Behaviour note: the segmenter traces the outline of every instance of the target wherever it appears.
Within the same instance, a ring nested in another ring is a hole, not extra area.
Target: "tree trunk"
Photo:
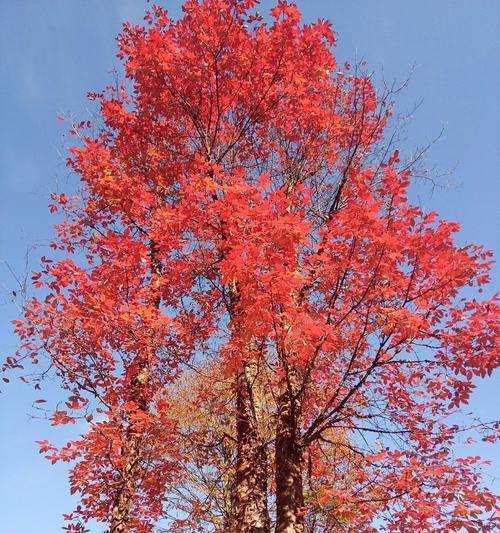
[[[300,414],[300,405],[292,386],[291,385],[278,397],[278,416],[276,432],[275,480],[276,484],[276,533],[304,533],[303,511],[304,507],[304,501],[302,475],[303,465],[303,454],[300,442],[300,428],[299,424]]]
[[[270,533],[270,523],[267,500],[268,494],[268,474],[267,447],[260,433],[258,426],[258,413],[260,409],[259,395],[256,379],[259,371],[257,361],[253,360],[244,363],[243,368],[236,380],[236,404],[237,414],[236,429],[237,443],[233,497],[233,518],[230,533]]]
[[[109,533],[128,533],[132,531],[130,525],[130,517],[141,475],[141,467],[140,462],[142,449],[141,436],[134,423],[129,421],[122,447],[122,455],[125,459],[125,464],[121,471],[122,481],[119,487],[111,509],[111,521]],[[151,362],[155,352],[155,332],[152,328],[148,333],[150,339],[145,352],[139,359],[137,372],[131,380],[130,398],[137,406],[138,410],[145,414],[149,412],[148,392],[151,376]],[[156,287],[155,278],[161,275],[161,264],[157,257],[157,251],[155,242],[150,240],[150,257],[151,287]],[[160,306],[160,295],[154,291],[149,301],[150,305],[157,311]]]
[[[111,514],[111,523],[109,533],[130,533],[131,530],[129,524],[130,520],[130,516],[135,490],[136,477],[135,472],[139,457],[139,444],[136,437],[132,436],[128,430],[123,450],[123,453],[127,455],[127,459],[123,474],[124,478],[112,507]]]
[[[120,486],[111,510],[111,521],[109,533],[131,533],[130,516],[135,496],[137,485],[139,484],[141,473],[140,461],[141,455],[141,438],[132,422],[126,430],[124,441],[122,448],[122,454],[125,458],[125,464],[121,472],[122,478],[122,482]],[[148,413],[148,404],[145,393],[150,380],[151,372],[149,368],[149,361],[143,361],[140,370],[134,378],[132,382],[132,400],[136,402],[139,410],[145,413]]]

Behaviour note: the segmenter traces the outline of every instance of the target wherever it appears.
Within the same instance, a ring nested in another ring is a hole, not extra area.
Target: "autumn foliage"
[[[42,258],[41,270],[32,276],[40,295],[28,301],[15,327],[23,345],[6,366],[15,367],[30,359],[58,377],[66,407],[52,413],[53,425],[85,420],[86,432],[60,449],[42,440],[41,451],[53,461],[69,461],[71,491],[79,494],[80,504],[68,519],[67,531],[83,532],[95,521],[106,523],[111,533],[149,533],[160,522],[171,531],[265,533],[409,531],[413,532],[496,531],[495,496],[481,485],[478,457],[455,458],[452,445],[464,431],[452,418],[468,400],[476,382],[497,368],[498,301],[475,299],[476,288],[487,283],[491,254],[479,246],[457,247],[453,240],[459,226],[423,211],[407,199],[413,170],[383,136],[392,112],[389,99],[376,93],[370,77],[347,65],[338,66],[333,53],[336,38],[328,21],[302,26],[296,6],[279,0],[267,22],[254,11],[254,0],[193,0],[184,3],[184,17],[174,22],[162,8],[153,7],[143,27],[126,24],[118,41],[128,83],[89,97],[99,102],[102,124],[76,124],[73,131],[80,139],[67,162],[82,184],[79,196],[54,195],[51,209],[62,215],[52,247],[55,259]],[[494,426],[481,425],[483,440],[495,440]]]

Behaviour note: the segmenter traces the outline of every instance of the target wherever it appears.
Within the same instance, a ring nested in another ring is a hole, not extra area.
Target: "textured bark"
[[[268,496],[268,469],[267,446],[259,430],[259,419],[262,415],[261,399],[257,384],[259,372],[258,353],[243,362],[241,368],[235,379],[236,411],[236,446],[235,469],[232,487],[232,512],[225,533],[270,533],[270,521],[267,502]],[[229,285],[231,319],[238,323],[239,286],[235,281]]]
[[[260,405],[256,383],[258,372],[258,364],[255,360],[244,363],[236,382],[236,399],[237,419],[236,428],[237,444],[233,498],[233,517],[231,530],[240,533],[268,533],[270,529],[270,522],[267,502],[268,490],[267,484],[268,476],[267,447],[260,434],[258,424]]]
[[[123,454],[127,457],[125,467],[122,472],[123,480],[112,508],[111,515],[111,523],[109,533],[130,533],[130,516],[133,503],[137,479],[137,467],[140,455],[138,438],[134,436],[128,430],[123,450]]]
[[[303,512],[304,502],[302,474],[303,466],[303,453],[300,441],[300,404],[292,380],[278,398],[278,415],[276,433],[275,481],[276,485],[276,533],[304,533],[304,528]]]
[[[122,454],[125,459],[125,465],[121,472],[122,482],[117,493],[111,512],[111,522],[109,533],[130,533],[130,517],[137,486],[139,482],[141,473],[140,468],[141,444],[141,439],[135,430],[134,425],[132,424],[127,428],[122,449]],[[149,358],[142,362],[140,370],[134,379],[131,396],[132,400],[136,402],[141,411],[147,412],[148,408],[148,404],[145,393],[150,379]]]
[[[131,533],[130,520],[137,488],[140,482],[141,472],[140,460],[142,443],[140,433],[131,422],[126,430],[122,447],[122,454],[125,463],[121,473],[122,481],[118,489],[111,511],[111,521],[109,533]],[[139,410],[147,414],[149,410],[148,389],[151,377],[151,363],[155,350],[154,338],[156,333],[151,330],[149,334],[151,338],[149,345],[137,364],[138,369],[131,383],[130,399],[136,404]],[[150,241],[150,256],[151,282],[153,286],[154,278],[161,275],[161,264],[157,257],[156,243]],[[150,303],[157,311],[160,306],[160,297],[157,293],[151,297]]]

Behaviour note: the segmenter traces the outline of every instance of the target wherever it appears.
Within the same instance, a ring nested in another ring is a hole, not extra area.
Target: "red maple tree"
[[[43,440],[40,450],[53,460],[71,461],[70,486],[82,498],[67,531],[83,531],[89,519],[109,523],[111,533],[149,532],[173,505],[173,489],[193,463],[183,457],[176,410],[170,408],[169,395],[179,375],[210,367],[210,375],[230,384],[229,403],[211,400],[210,409],[220,409],[221,423],[231,425],[232,455],[229,514],[213,531],[252,533],[289,533],[341,531],[397,531],[406,532],[495,531],[494,496],[480,484],[479,457],[454,458],[452,444],[462,430],[451,418],[469,399],[476,377],[486,377],[497,365],[498,301],[464,297],[462,288],[486,284],[492,255],[478,246],[457,247],[452,239],[459,227],[411,204],[407,197],[412,171],[383,141],[390,110],[388,99],[377,95],[369,76],[335,64],[334,33],[326,20],[302,26],[296,5],[279,0],[267,24],[254,10],[255,0],[185,1],[183,18],[175,22],[158,6],[146,15],[146,27],[126,25],[118,41],[129,84],[90,96],[99,101],[103,125],[96,136],[85,123],[76,126],[83,143],[72,151],[68,164],[82,180],[80,196],[54,195],[53,209],[65,213],[52,247],[67,256],[62,260],[43,259],[43,269],[34,275],[35,285],[46,289],[45,297],[27,302],[23,318],[14,322],[23,347],[7,366],[19,366],[26,355],[36,363],[43,355],[68,394],[67,409],[54,412],[53,424],[65,424],[85,415],[89,431],[60,450]],[[172,517],[171,530],[197,530],[189,515]],[[270,440],[262,429],[261,419],[267,418],[274,434]],[[200,407],[211,394],[195,394]],[[495,439],[486,424],[483,439]]]

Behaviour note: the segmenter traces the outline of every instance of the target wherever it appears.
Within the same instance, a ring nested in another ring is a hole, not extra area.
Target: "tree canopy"
[[[64,406],[51,414],[53,425],[85,420],[86,432],[60,449],[40,440],[41,451],[52,461],[69,461],[71,491],[80,495],[80,505],[68,518],[67,532],[86,532],[94,520],[108,525],[110,533],[150,533],[159,524],[174,532],[304,533],[397,531],[404,532],[496,531],[495,496],[480,483],[480,457],[454,457],[456,436],[474,427],[457,424],[455,415],[466,404],[478,378],[485,378],[498,366],[498,299],[480,299],[477,292],[487,282],[492,253],[477,245],[456,246],[457,224],[422,210],[407,198],[413,172],[386,134],[391,115],[391,94],[378,94],[370,77],[357,65],[338,65],[334,55],[335,35],[328,20],[303,25],[296,5],[279,0],[267,21],[256,12],[254,0],[186,0],[182,19],[174,22],[161,7],[152,7],[142,27],[126,24],[118,42],[128,81],[88,96],[100,104],[97,121],[72,125],[80,144],[71,150],[68,165],[80,179],[79,195],[54,194],[50,209],[63,215],[52,244],[54,259],[43,257],[33,280],[40,295],[27,300],[22,317],[14,322],[22,347],[5,365],[18,368],[28,359],[59,379]],[[483,440],[495,440],[495,424],[478,424]]]

